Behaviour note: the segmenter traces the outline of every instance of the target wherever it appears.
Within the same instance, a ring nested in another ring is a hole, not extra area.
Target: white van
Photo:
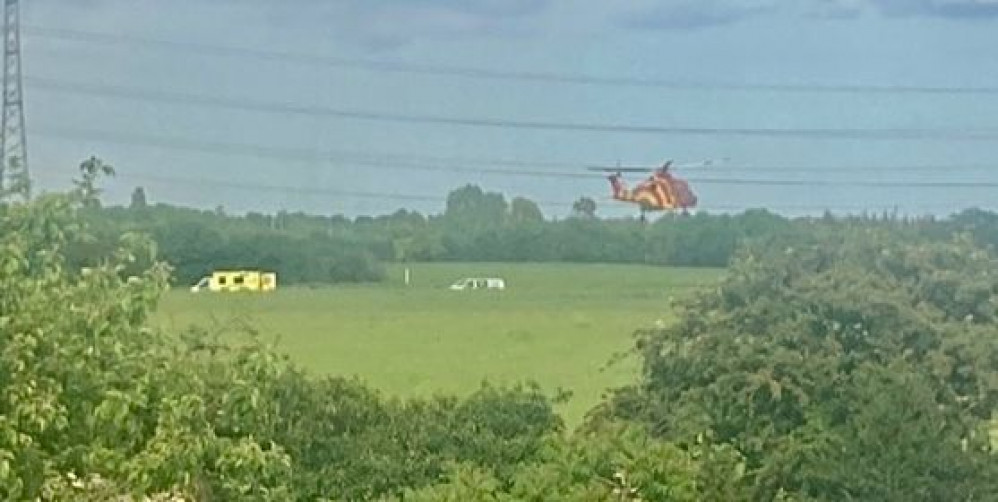
[[[496,289],[501,290],[505,289],[505,281],[500,278],[464,278],[457,281],[450,286],[449,289],[454,290],[487,289]]]

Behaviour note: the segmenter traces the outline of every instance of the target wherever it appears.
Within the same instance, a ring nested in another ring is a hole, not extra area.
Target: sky
[[[564,217],[579,196],[595,198],[602,216],[634,215],[634,207],[609,200],[606,179],[586,166],[656,166],[671,158],[681,166],[676,175],[689,179],[703,210],[715,212],[762,208],[786,214],[896,209],[905,214],[946,214],[969,207],[998,208],[998,0],[284,0],[22,0],[21,20],[30,169],[39,191],[66,187],[80,161],[94,154],[114,166],[119,175],[105,183],[107,203],[126,204],[135,186],[143,186],[150,201],[242,212],[302,211],[323,214],[384,214],[403,208],[439,214],[449,191],[466,184],[536,200],[548,217]]]

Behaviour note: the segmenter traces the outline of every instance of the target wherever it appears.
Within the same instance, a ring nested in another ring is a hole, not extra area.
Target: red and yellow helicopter
[[[670,160],[665,162],[662,166],[652,171],[651,175],[645,180],[639,183],[633,188],[628,188],[621,178],[623,172],[648,172],[646,168],[590,168],[594,170],[613,172],[608,177],[612,192],[612,199],[620,201],[635,204],[641,209],[641,219],[645,220],[645,212],[658,211],[680,210],[685,214],[697,205],[697,197],[686,181],[675,176],[669,171],[674,163]]]

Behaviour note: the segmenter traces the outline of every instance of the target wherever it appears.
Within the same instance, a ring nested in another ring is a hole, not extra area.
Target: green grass
[[[634,381],[638,362],[633,358],[606,368],[611,356],[632,346],[632,332],[667,317],[667,298],[687,294],[691,288],[716,279],[720,271],[614,265],[522,264],[413,264],[411,286],[403,285],[401,267],[392,267],[387,283],[319,288],[284,288],[270,295],[192,293],[180,290],[169,293],[160,307],[157,320],[175,330],[191,324],[242,318],[252,320],[264,333],[280,337],[280,349],[311,372],[358,377],[389,395],[424,396],[436,393],[463,394],[476,389],[484,379],[498,384],[535,380],[548,392],[560,388],[573,391],[573,398],[558,410],[574,426],[600,398],[605,389]],[[447,285],[464,276],[497,276],[507,279],[506,291],[448,291]]]

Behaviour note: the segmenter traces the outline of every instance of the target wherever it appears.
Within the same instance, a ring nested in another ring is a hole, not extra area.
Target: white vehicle
[[[454,290],[485,289],[497,289],[501,290],[505,289],[505,281],[500,278],[463,278],[450,286],[449,289]]]

